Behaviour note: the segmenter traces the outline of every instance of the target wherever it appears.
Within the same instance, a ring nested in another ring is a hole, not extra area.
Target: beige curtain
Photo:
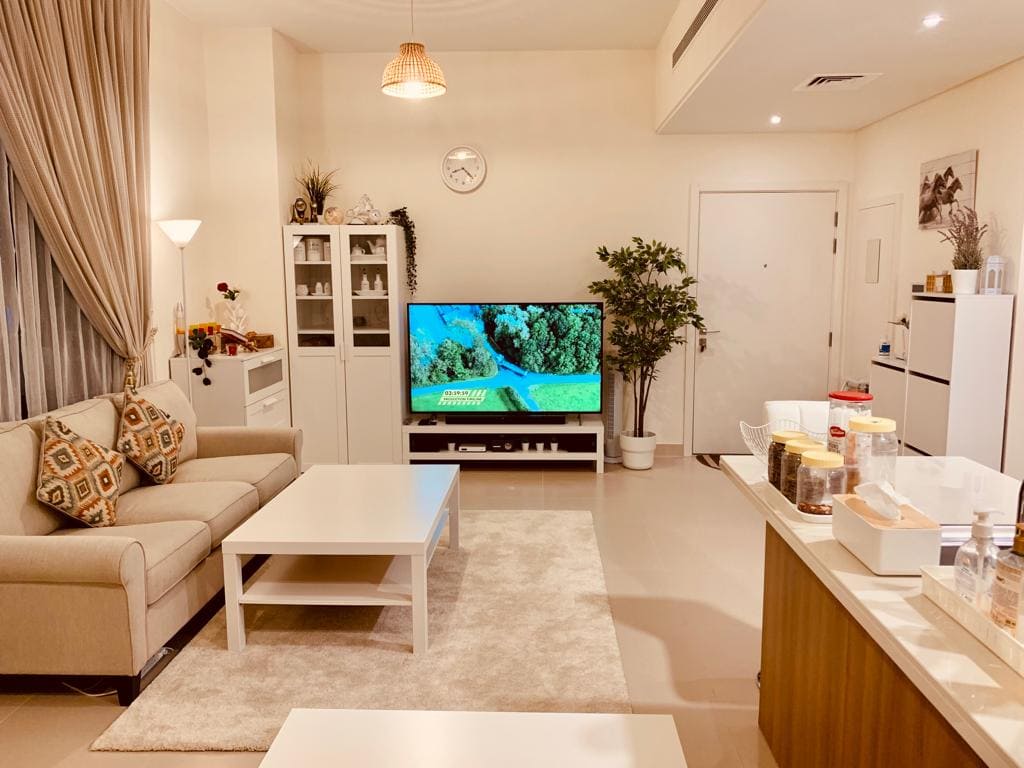
[[[24,196],[10,170],[5,154],[0,146],[0,313],[4,319],[0,326],[0,421],[18,420],[117,389],[121,383],[122,361],[85,318],[62,278],[36,225]]]
[[[149,377],[148,347],[152,337],[149,234],[148,170],[148,68],[149,0],[1,0],[0,5],[0,139],[37,224],[70,291],[96,331],[123,359],[137,365],[142,381]]]

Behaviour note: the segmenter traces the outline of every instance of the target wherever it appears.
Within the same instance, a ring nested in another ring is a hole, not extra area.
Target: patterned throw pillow
[[[126,391],[117,445],[119,449],[131,461],[157,483],[163,484],[172,481],[177,469],[179,453],[185,434],[184,426],[151,403]]]
[[[116,523],[116,506],[125,456],[78,435],[57,419],[46,418],[42,440],[36,496],[38,500],[92,527],[106,527]]]

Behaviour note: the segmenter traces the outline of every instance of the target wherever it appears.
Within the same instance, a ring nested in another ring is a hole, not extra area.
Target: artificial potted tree
[[[980,242],[988,228],[988,224],[980,225],[975,209],[965,206],[951,214],[949,228],[941,232],[943,241],[952,243],[954,249],[953,264],[953,294],[977,294],[978,274],[983,265],[982,248]]]
[[[648,469],[653,465],[657,436],[646,426],[646,415],[652,386],[658,375],[658,364],[675,346],[685,343],[687,326],[704,331],[703,317],[699,314],[697,300],[689,290],[697,281],[689,275],[680,250],[657,241],[645,242],[641,237],[632,237],[632,244],[611,252],[604,245],[596,251],[598,258],[612,270],[615,276],[590,283],[589,290],[604,299],[606,311],[612,316],[608,340],[615,350],[606,354],[609,365],[620,372],[631,387],[633,400],[633,428],[620,434],[624,466],[631,469]]]

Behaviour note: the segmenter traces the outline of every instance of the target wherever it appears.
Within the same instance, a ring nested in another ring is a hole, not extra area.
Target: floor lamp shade
[[[158,225],[172,243],[179,248],[184,248],[192,239],[201,224],[201,220],[191,219],[172,219],[157,221]]]

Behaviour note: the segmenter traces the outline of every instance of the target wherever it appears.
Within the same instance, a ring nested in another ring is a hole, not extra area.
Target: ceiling
[[[426,42],[430,51],[654,49],[679,0],[415,0],[416,38]],[[409,0],[169,0],[179,11],[199,24],[219,26],[273,27],[309,50],[323,52],[371,52],[390,51],[409,38]]]
[[[793,131],[841,131],[857,129],[1024,55],[1024,0],[856,0],[768,0],[661,130],[670,133]],[[794,92],[794,87],[814,74],[883,73],[858,91],[836,92]],[[930,13],[940,13],[946,20],[935,29],[924,29],[922,19]],[[771,128],[768,120],[773,113],[783,117],[781,125]],[[1020,94],[1007,94],[1007,98],[1022,98]]]

